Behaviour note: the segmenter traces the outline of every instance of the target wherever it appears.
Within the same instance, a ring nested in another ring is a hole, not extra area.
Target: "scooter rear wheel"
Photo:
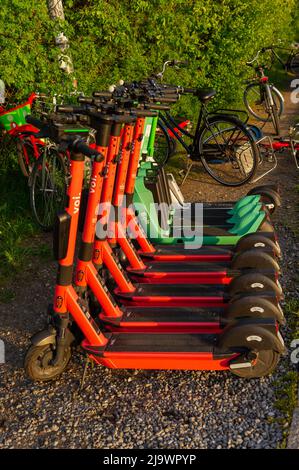
[[[37,346],[33,345],[29,348],[25,357],[24,366],[25,370],[27,374],[32,380],[37,381],[49,381],[54,379],[60,375],[64,371],[67,366],[71,356],[71,351],[70,347],[65,348],[63,360],[60,364],[53,366],[51,363],[54,357],[54,350],[50,344],[48,344],[41,346]]]
[[[259,378],[271,374],[275,369],[279,361],[280,355],[277,351],[273,350],[262,350],[257,353],[257,357],[252,366],[244,368],[236,369],[231,369],[231,372],[239,377],[247,379],[254,378]]]
[[[247,194],[248,195],[260,195],[260,199],[262,203],[266,206],[270,214],[274,214],[274,213],[281,205],[281,200],[279,195],[278,192],[273,189],[269,188],[255,187],[250,190]]]
[[[243,237],[239,240],[235,247],[235,253],[239,253],[251,249],[257,248],[262,250],[266,248],[272,249],[274,254],[277,258],[281,258],[281,250],[278,244],[272,240],[262,235],[257,232],[257,233],[250,234]]]
[[[254,293],[262,295],[265,293],[272,293],[278,298],[282,298],[282,290],[280,285],[279,285],[265,274],[254,271],[254,272],[245,273],[237,277],[232,280],[228,287],[228,293],[232,298],[239,294],[250,293]]]

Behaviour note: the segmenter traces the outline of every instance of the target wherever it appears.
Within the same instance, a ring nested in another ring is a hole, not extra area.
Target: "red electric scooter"
[[[258,282],[252,282],[253,280],[257,281],[256,274],[253,279],[252,272],[235,279],[234,283],[226,290],[226,284],[230,283],[231,277],[227,276],[227,271],[212,272],[210,276],[205,271],[200,272],[201,266],[196,267],[200,274],[197,280],[206,283],[211,280],[215,285],[218,281],[218,286],[204,284],[194,286],[190,285],[184,286],[176,284],[172,286],[163,285],[159,286],[143,285],[133,285],[125,274],[113,255],[110,244],[108,244],[106,236],[95,241],[94,262],[98,268],[105,264],[118,286],[115,292],[124,303],[131,301],[140,305],[144,306],[149,302],[153,305],[179,305],[222,306],[230,300],[236,293],[248,291],[272,292],[279,298],[282,291],[275,281],[275,277],[279,270],[278,264],[268,255],[263,254],[264,268],[269,267],[269,272],[273,277],[273,282],[261,273]],[[136,153],[136,145],[132,153],[130,144],[133,133],[133,126],[132,117],[128,117],[125,127],[122,157],[115,176],[115,171],[112,172],[115,180],[114,191],[112,197],[115,207],[121,207],[130,155]],[[139,263],[138,268],[143,265],[132,244],[127,238],[121,222],[117,219],[112,222],[114,232],[116,236],[112,243],[118,242],[131,261]],[[170,265],[169,278],[172,282],[188,282],[188,276],[184,277],[187,271],[180,273],[176,272],[171,277],[171,269],[174,265]],[[112,182],[108,174],[104,182],[102,194],[107,198],[106,188],[110,187],[110,196],[112,192]],[[73,107],[64,106],[57,109],[60,111],[73,111]],[[138,110],[139,114],[150,115],[150,112]],[[198,295],[198,291],[204,291],[205,295]],[[107,206],[105,217],[107,222],[107,215],[109,211]],[[81,112],[88,114],[87,109],[82,109]],[[106,204],[107,200],[100,199],[102,203]],[[255,267],[253,262],[249,267]],[[196,276],[194,268],[192,274]],[[161,270],[158,275],[164,274]],[[247,258],[254,260],[252,252],[252,258]],[[80,111],[77,107],[76,112]]]
[[[76,285],[82,289],[90,285],[92,292],[103,309],[102,320],[115,325],[123,325],[127,321],[126,327],[138,327],[147,328],[154,325],[173,327],[188,328],[202,322],[205,314],[209,314],[209,310],[214,306],[214,318],[219,318],[221,312],[226,311],[229,318],[252,315],[253,311],[276,317],[279,322],[284,321],[282,312],[277,304],[276,298],[270,295],[262,299],[248,295],[238,300],[238,302],[224,303],[226,299],[216,296],[212,297],[200,296],[200,309],[190,309],[189,316],[186,315],[186,309],[163,309],[163,315],[161,319],[157,314],[157,309],[151,310],[147,309],[121,309],[116,305],[115,301],[103,287],[102,283],[97,281],[93,264],[87,262],[84,254],[80,251],[76,277]],[[118,283],[119,291],[130,292],[136,290],[113,256],[111,249],[108,244],[106,252],[106,265]],[[93,204],[96,209],[101,193],[107,198],[109,194],[104,189],[110,187],[110,197],[112,192],[108,176],[109,172],[105,172],[103,182],[97,177],[92,175],[93,193],[89,197],[89,204]],[[107,126],[101,132],[100,149],[105,155],[112,156],[111,148],[107,151],[109,144]],[[250,277],[246,276],[243,284],[232,285],[231,297],[238,292],[246,291],[249,287],[247,281]],[[258,292],[271,291],[268,278],[263,283],[254,282]],[[117,130],[120,126],[121,118],[117,116],[112,128],[112,137],[110,137],[110,144],[114,141]],[[90,123],[95,129],[101,127],[101,115],[97,115],[91,112],[91,119],[97,122]],[[87,246],[86,251],[91,249],[83,231],[83,239],[82,246]],[[96,240],[95,246],[106,245],[107,241]],[[133,119],[129,116],[123,116],[121,120],[129,122]],[[92,224],[86,222],[87,230],[92,230]],[[187,302],[186,298],[174,300],[180,300],[180,305],[184,305],[183,301]],[[149,313],[153,316],[146,322],[145,317]],[[204,290],[210,286],[195,286]],[[94,213],[95,209],[88,208],[88,213]],[[90,279],[90,283],[86,282],[85,275]],[[132,311],[135,315],[135,320],[132,320]],[[108,125],[112,118],[107,117]],[[281,293],[276,291],[277,298]],[[161,300],[151,299],[159,303]],[[121,181],[118,176],[116,182]],[[257,281],[256,274],[254,280]]]
[[[84,156],[94,156],[93,169],[85,218],[78,264],[81,268],[80,280],[98,289],[97,271],[92,267],[92,250],[96,219],[96,203],[95,188],[99,188],[97,181],[102,178],[105,155],[90,149],[77,136],[63,135],[63,127],[55,122],[39,123],[40,136],[50,138],[57,143],[63,143],[63,149],[71,150],[70,183],[68,190],[68,205],[65,211],[58,217],[55,235],[55,252],[59,260],[59,266],[51,321],[47,329],[35,335],[25,358],[25,367],[28,375],[34,380],[50,380],[58,376],[66,367],[70,357],[72,344],[77,340],[82,340],[81,345],[91,359],[100,364],[115,368],[185,369],[202,370],[229,370],[242,377],[258,377],[270,373],[275,367],[284,349],[283,341],[278,331],[276,321],[272,318],[246,318],[229,322],[224,328],[220,329],[218,323],[203,331],[175,332],[165,332],[157,330],[151,332],[103,333],[97,319],[91,317],[84,294],[87,290],[72,287],[72,277],[76,238],[78,227],[81,193],[83,184]],[[97,139],[97,148],[106,148],[98,134]],[[107,121],[103,118],[105,126]]]

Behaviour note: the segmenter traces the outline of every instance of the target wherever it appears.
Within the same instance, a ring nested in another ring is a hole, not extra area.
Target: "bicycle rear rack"
[[[259,166],[263,164],[264,160],[265,156],[266,157],[268,162],[272,164],[271,168],[266,170],[260,175],[250,181],[250,184],[254,184],[270,173],[277,168],[277,159],[276,154],[273,147],[273,142],[271,138],[271,137],[266,135],[262,137],[255,142],[259,150],[260,155],[260,159]]]

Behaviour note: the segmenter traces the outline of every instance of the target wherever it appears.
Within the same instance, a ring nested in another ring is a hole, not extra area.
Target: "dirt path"
[[[278,422],[285,416],[274,407],[274,382],[281,379],[291,367],[288,357],[282,360],[274,376],[248,382],[239,380],[228,373],[177,371],[142,371],[130,372],[109,370],[98,366],[90,370],[83,391],[79,394],[78,386],[82,376],[83,358],[76,354],[68,369],[59,380],[47,385],[31,383],[25,376],[22,366],[23,358],[31,335],[44,325],[48,303],[52,296],[55,279],[55,263],[38,263],[34,260],[22,277],[14,280],[13,286],[17,291],[14,301],[0,306],[0,338],[5,341],[6,363],[0,367],[0,447],[9,448],[95,447],[114,448],[276,448],[283,439],[283,429]],[[275,221],[284,253],[282,282],[288,296],[299,298],[296,280],[297,258],[295,239],[288,227],[296,215],[298,198],[294,196],[294,189],[298,182],[298,174],[290,155],[279,156],[278,168],[262,183],[280,183],[283,200],[283,208]],[[215,184],[206,174],[200,175],[197,182],[189,180],[184,189],[186,200],[220,201],[237,199],[246,193],[250,185],[233,191]],[[286,93],[286,115],[283,121],[284,131],[299,112],[289,101],[289,93]],[[290,423],[284,421],[284,427],[288,427]]]

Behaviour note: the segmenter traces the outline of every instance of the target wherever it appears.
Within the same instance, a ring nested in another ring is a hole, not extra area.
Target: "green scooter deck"
[[[256,232],[259,228],[265,218],[265,213],[260,210],[261,206],[257,204],[255,208],[253,206],[247,215],[239,219],[235,219],[234,224],[225,227],[205,226],[203,229],[203,238],[199,236],[176,237],[170,236],[170,230],[163,230],[159,224],[157,214],[154,209],[154,199],[151,191],[147,190],[144,185],[142,179],[137,179],[134,197],[134,201],[138,209],[142,208],[139,212],[139,219],[148,236],[153,243],[164,244],[169,244],[184,243],[198,245],[205,244],[214,244],[227,245],[236,244],[240,238],[247,234]],[[137,203],[141,204],[138,207]]]

